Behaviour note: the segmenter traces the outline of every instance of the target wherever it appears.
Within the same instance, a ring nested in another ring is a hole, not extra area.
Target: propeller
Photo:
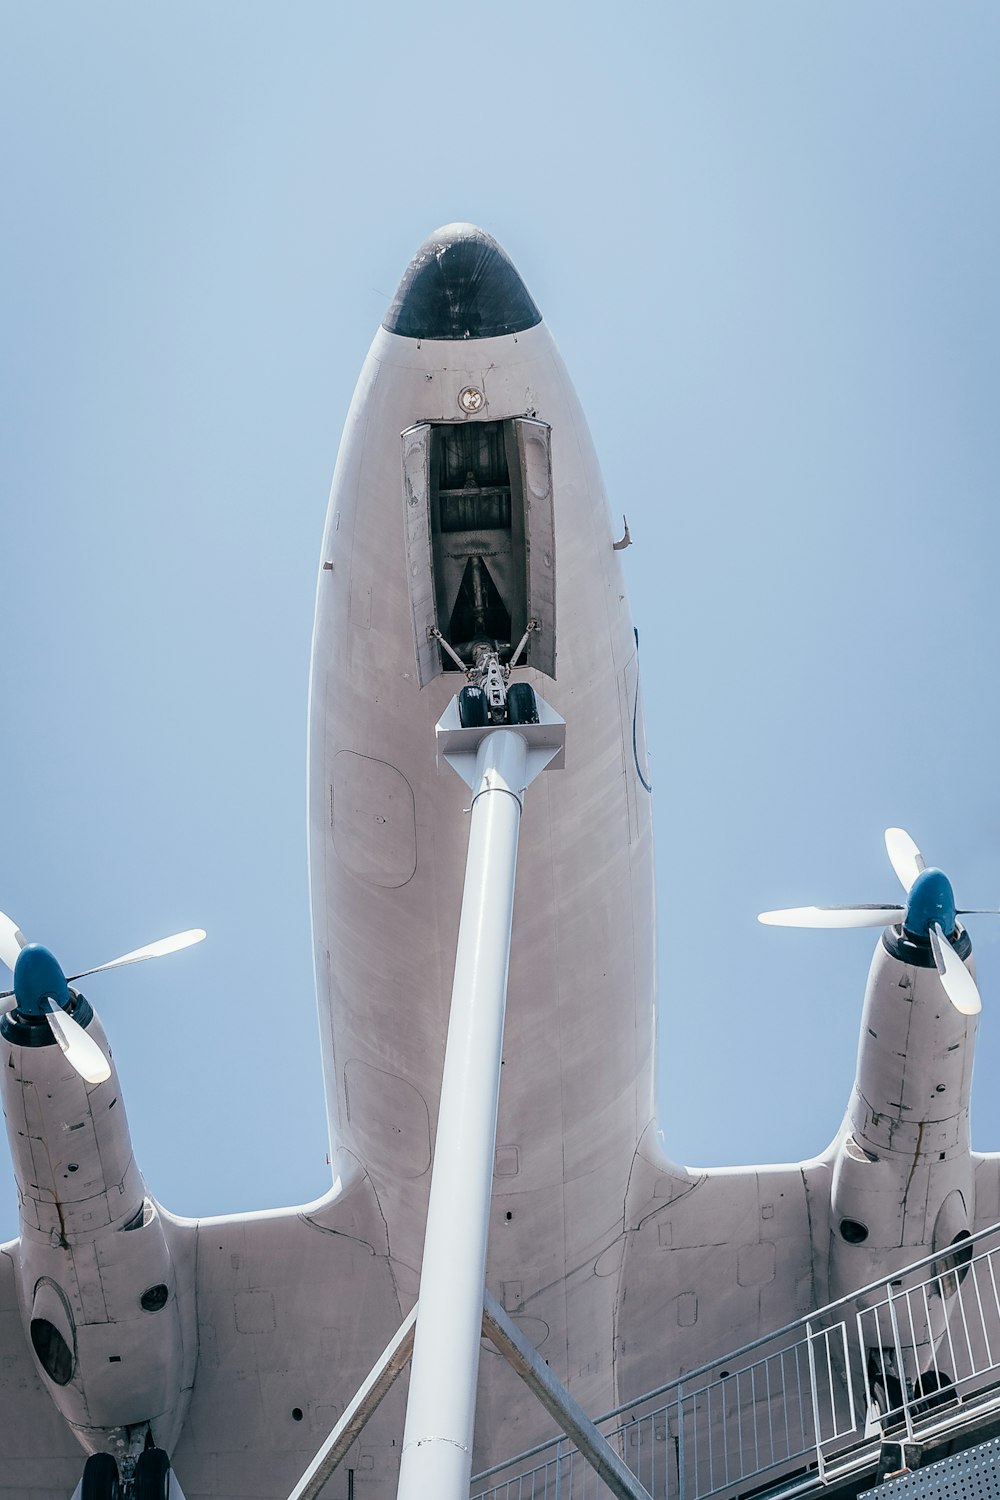
[[[975,1015],[981,1010],[981,999],[975,981],[953,945],[961,931],[957,918],[961,915],[993,914],[983,909],[956,909],[951,884],[940,870],[928,868],[913,838],[902,828],[890,828],[885,831],[886,850],[893,869],[908,897],[904,905],[811,906],[759,913],[758,920],[765,925],[833,929],[879,927],[901,923],[908,935],[929,940],[934,963],[943,987],[955,1009],[967,1016]]]
[[[49,997],[44,997],[45,1015],[56,1042],[75,1070],[87,1083],[98,1084],[109,1078],[111,1073],[110,1065],[97,1044],[84,1028],[65,1012]]]
[[[925,870],[926,864],[914,841],[905,830],[898,828],[888,828],[884,835],[886,850],[893,869],[904,889],[908,893],[919,874]]]
[[[810,906],[759,913],[758,921],[765,925],[807,928],[842,929],[876,927],[882,927],[903,920],[906,908],[884,905],[866,905],[862,906]]]
[[[204,939],[207,933],[201,929],[193,929],[153,942],[97,967],[66,976],[52,953],[41,945],[30,943],[9,917],[0,912],[0,958],[14,974],[14,990],[0,993],[0,1000],[15,996],[18,1011],[23,1015],[44,1017],[56,1042],[78,1074],[88,1083],[97,1084],[110,1077],[111,1067],[96,1042],[66,1009],[70,1001],[69,983],[75,980],[178,951]]]
[[[157,957],[165,956],[193,945],[203,940],[207,936],[204,929],[189,929],[138,948],[109,962],[68,977],[69,982],[86,977]]]

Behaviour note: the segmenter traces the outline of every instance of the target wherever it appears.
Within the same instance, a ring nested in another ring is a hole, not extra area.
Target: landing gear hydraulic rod
[[[524,791],[538,772],[560,756],[566,726],[541,702],[539,725],[461,731],[455,711],[438,725],[439,748],[473,789],[469,844],[427,1220],[397,1500],[467,1500],[470,1478],[496,1128],[519,829]]]

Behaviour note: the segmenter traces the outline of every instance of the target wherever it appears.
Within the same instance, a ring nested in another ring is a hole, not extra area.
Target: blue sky
[[[728,2],[592,5],[215,4],[0,5],[0,131],[5,231],[0,241],[0,509],[3,544],[4,830],[0,906],[71,965],[83,967],[196,922],[211,938],[191,953],[91,982],[89,992],[113,1038],[139,1159],[154,1194],[175,1211],[198,1215],[302,1200],[327,1185],[326,1144],[313,1002],[304,835],[305,710],[313,592],[329,478],[357,370],[408,257],[434,226],[458,218],[481,222],[505,244],[556,334],[590,419],[614,508],[627,513],[635,544],[625,559],[640,647],[655,787],[667,1140],[675,1157],[698,1165],[793,1159],[821,1150],[838,1126],[850,1087],[871,935],[765,931],[753,919],[763,906],[895,898],[880,831],[900,822],[955,880],[960,905],[1000,905],[998,772],[998,173],[1000,13],[993,4]],[[973,926],[984,1000],[973,1122],[977,1146],[1000,1148],[1000,920]],[[0,1198],[0,1238],[17,1232],[13,1187]]]

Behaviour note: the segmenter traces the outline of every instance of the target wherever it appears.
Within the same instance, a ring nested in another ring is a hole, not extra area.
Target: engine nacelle
[[[19,1198],[21,1234],[15,1255],[23,1324],[48,1391],[87,1452],[122,1448],[125,1428],[148,1423],[156,1446],[171,1450],[180,1429],[193,1376],[195,1346],[181,1314],[194,1305],[193,1270],[173,1252],[171,1224],[149,1197],[133,1156],[128,1123],[113,1058],[110,1077],[98,1085],[87,1084],[66,1060],[47,1027],[20,1022],[16,1012],[0,1025],[0,1085]],[[73,995],[75,1017],[111,1059],[105,1031],[82,996]]]
[[[931,1252],[961,1244],[974,1223],[973,1176],[969,1136],[969,1103],[977,1018],[961,1014],[944,993],[929,946],[893,927],[885,932],[873,957],[865,996],[855,1081],[847,1114],[832,1154],[830,1296],[836,1300],[898,1271]],[[914,1284],[934,1278],[928,1297],[913,1297],[896,1322],[896,1343],[902,1323],[903,1376],[911,1380],[927,1367],[943,1333],[960,1276],[954,1272],[962,1253],[916,1273]],[[893,1346],[893,1318],[883,1289],[858,1302],[869,1325],[867,1341],[871,1347]],[[904,1299],[907,1288],[902,1277],[893,1284],[893,1299]],[[962,933],[960,955],[968,958],[971,945]]]

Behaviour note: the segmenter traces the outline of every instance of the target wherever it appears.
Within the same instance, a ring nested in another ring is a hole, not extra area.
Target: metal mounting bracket
[[[443,760],[473,789],[478,785],[477,758],[480,745],[487,736],[501,729],[518,734],[527,744],[525,788],[544,768],[563,769],[565,764],[566,722],[536,691],[538,723],[464,728],[461,723],[457,696],[451,700],[435,727],[438,764]]]

